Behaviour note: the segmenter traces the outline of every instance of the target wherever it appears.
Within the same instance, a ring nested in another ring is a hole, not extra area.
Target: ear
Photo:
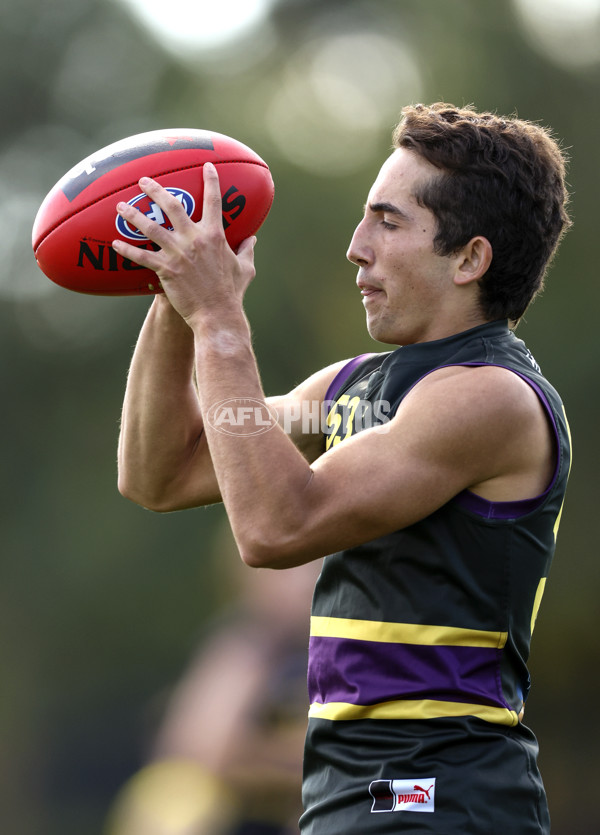
[[[488,239],[482,236],[476,236],[470,240],[466,246],[461,249],[457,255],[457,267],[453,282],[458,285],[465,285],[473,281],[480,279],[487,271],[492,260],[493,254],[492,247]]]

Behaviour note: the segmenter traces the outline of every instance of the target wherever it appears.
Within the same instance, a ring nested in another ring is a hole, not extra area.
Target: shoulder
[[[478,367],[460,366],[440,368],[423,378],[406,397],[396,416],[425,435],[438,454],[442,453],[457,465],[461,462],[471,462],[469,488],[492,500],[529,498],[545,489],[551,476],[555,454],[553,438],[547,411],[534,388],[518,374],[504,367],[487,365]]]
[[[308,396],[313,399],[324,401],[328,390],[335,380],[343,375],[346,369],[356,362],[356,358],[347,358],[329,365],[312,374],[293,389],[286,397],[292,399],[304,398]]]
[[[332,391],[338,388],[357,371],[370,361],[376,361],[385,355],[374,353],[365,353],[357,356],[344,359],[331,364],[315,372],[296,386],[289,392],[282,396],[269,398],[269,403],[276,407],[280,403],[289,404],[304,401],[318,401],[322,403],[330,396]]]
[[[420,380],[406,396],[405,403],[411,407],[417,403],[443,407],[445,412],[459,410],[465,419],[467,411],[476,416],[495,415],[512,419],[525,417],[529,414],[539,414],[541,405],[534,388],[518,373],[502,366],[490,365],[479,365],[475,366],[455,365],[436,369]]]
[[[350,358],[336,362],[312,374],[285,395],[267,398],[267,404],[278,414],[278,421],[297,447],[310,462],[316,459],[324,450],[324,438],[322,430],[323,404],[334,381],[354,359]]]

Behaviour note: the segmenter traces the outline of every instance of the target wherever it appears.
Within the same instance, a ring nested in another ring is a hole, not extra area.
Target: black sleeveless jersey
[[[515,725],[530,687],[527,665],[532,631],[552,559],[570,465],[570,442],[567,422],[559,396],[545,378],[523,342],[510,331],[505,321],[489,323],[441,340],[402,347],[388,354],[365,355],[352,361],[332,384],[326,442],[327,448],[364,429],[390,419],[409,390],[426,375],[441,367],[494,365],[510,369],[533,387],[545,408],[556,439],[557,465],[550,484],[542,495],[524,501],[490,502],[466,490],[419,523],[325,558],[313,599],[308,677],[310,704],[309,722],[328,720],[330,740],[342,724],[348,740],[348,719],[357,725],[377,720],[427,720],[448,717],[472,717],[505,726]]]

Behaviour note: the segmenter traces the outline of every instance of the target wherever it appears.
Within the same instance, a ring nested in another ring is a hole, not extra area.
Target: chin
[[[367,320],[367,331],[372,339],[383,344],[392,345],[399,345],[403,343],[397,340],[396,336],[391,329],[386,328],[382,323],[369,323]]]

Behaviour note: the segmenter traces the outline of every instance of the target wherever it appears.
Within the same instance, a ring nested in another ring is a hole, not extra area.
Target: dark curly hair
[[[486,237],[492,246],[493,256],[489,269],[480,281],[480,307],[488,320],[507,318],[516,323],[543,285],[545,273],[564,232],[571,224],[567,211],[568,196],[565,181],[565,156],[548,130],[536,124],[513,117],[507,118],[486,112],[479,113],[471,106],[460,108],[439,102],[428,106],[420,104],[405,107],[393,135],[394,147],[413,150],[440,170],[440,175],[427,182],[415,196],[420,204],[432,211],[438,221],[434,247],[437,254],[448,255],[458,250],[478,234]]]

